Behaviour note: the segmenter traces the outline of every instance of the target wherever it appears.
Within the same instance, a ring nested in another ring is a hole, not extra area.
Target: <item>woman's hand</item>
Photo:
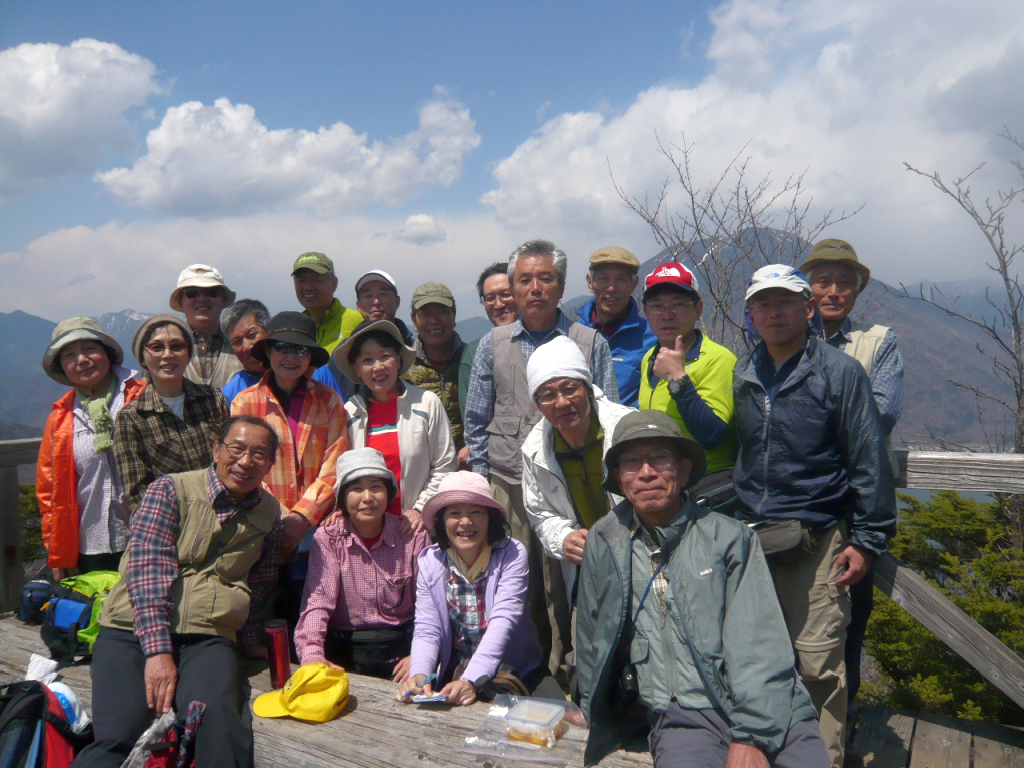
[[[411,656],[407,655],[399,660],[394,667],[393,670],[392,681],[400,684],[404,682],[408,676],[409,670],[411,663]]]
[[[439,692],[447,695],[448,703],[461,706],[473,704],[477,699],[477,695],[473,684],[468,681],[460,679],[452,681]]]
[[[51,570],[54,581],[60,582],[62,580],[66,577],[68,569],[58,568],[51,568]]]
[[[407,677],[400,685],[399,692],[396,698],[400,701],[407,703],[412,703],[412,697],[423,694],[429,695],[433,692],[429,683],[423,684],[427,677],[424,675],[417,675],[413,677]]]
[[[424,529],[422,517],[420,512],[414,509],[409,509],[402,512],[402,521],[400,527],[400,532],[405,533],[411,531],[414,533]]]
[[[330,661],[323,657],[314,657],[302,662],[301,666],[306,666],[316,664],[321,664],[331,669],[344,671],[344,667]]]

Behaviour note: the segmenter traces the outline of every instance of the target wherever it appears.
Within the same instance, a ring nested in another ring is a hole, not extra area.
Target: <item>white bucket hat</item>
[[[225,296],[225,306],[234,303],[237,294],[227,287],[221,274],[213,267],[202,264],[193,264],[183,270],[179,276],[176,289],[171,294],[169,303],[171,308],[179,312],[183,311],[181,303],[181,295],[185,288],[192,287],[206,288],[217,287],[222,288]]]

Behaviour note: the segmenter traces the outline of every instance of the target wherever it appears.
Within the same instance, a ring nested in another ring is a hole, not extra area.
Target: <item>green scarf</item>
[[[114,422],[110,412],[110,407],[118,386],[119,382],[116,376],[112,376],[110,385],[105,395],[85,398],[79,390],[78,399],[88,416],[94,430],[93,443],[94,451],[98,453],[110,450],[113,446],[112,433]]]

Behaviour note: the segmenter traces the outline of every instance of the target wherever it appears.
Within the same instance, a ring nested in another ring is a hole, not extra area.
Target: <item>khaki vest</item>
[[[180,518],[178,542],[179,577],[171,584],[169,623],[171,634],[192,634],[217,635],[233,640],[248,618],[251,593],[247,582],[249,572],[260,558],[263,542],[282,512],[281,504],[265,490],[261,501],[253,508],[235,515],[221,527],[209,498],[207,469],[171,475],[179,502]],[[133,631],[133,611],[128,594],[126,581],[123,577],[112,590],[103,607],[100,625]],[[120,572],[125,575],[130,555],[130,544],[121,561]]]
[[[495,395],[494,415],[488,427],[488,453],[490,470],[507,482],[518,485],[522,483],[522,445],[532,429],[541,418],[540,411],[529,394],[526,372],[527,364],[518,338],[511,338],[514,323],[492,329],[493,376]],[[580,348],[585,360],[590,364],[597,331],[574,322],[567,334]]]
[[[859,361],[870,378],[876,352],[889,329],[885,326],[862,322],[851,322],[851,330],[847,335],[850,340],[843,352]],[[891,435],[885,435],[885,445],[890,461],[894,477],[899,477],[899,465],[891,444]]]

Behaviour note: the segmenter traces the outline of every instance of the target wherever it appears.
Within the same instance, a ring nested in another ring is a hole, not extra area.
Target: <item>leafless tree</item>
[[[804,173],[790,175],[782,185],[774,185],[769,174],[753,182],[749,170],[748,141],[709,185],[702,185],[694,169],[694,145],[686,142],[685,133],[680,144],[666,144],[655,133],[659,152],[674,169],[653,198],[645,194],[642,198],[632,195],[612,178],[622,202],[646,221],[658,242],[675,258],[682,261],[697,274],[705,307],[702,327],[712,338],[736,350],[745,342],[741,295],[754,270],[770,263],[793,264],[826,227],[847,219],[859,211],[835,213],[831,210],[819,219],[810,220],[811,199],[805,194]],[[681,188],[683,203],[677,210],[668,201],[677,184]]]
[[[970,181],[984,166],[984,162],[964,176],[947,184],[938,172],[926,173],[905,162],[906,170],[930,180],[934,187],[951,199],[968,215],[983,235],[988,247],[989,257],[985,264],[995,275],[1001,287],[997,292],[986,289],[985,299],[993,313],[988,317],[977,317],[959,307],[959,297],[932,285],[926,289],[923,284],[914,293],[901,283],[899,297],[922,301],[980,329],[993,343],[992,349],[977,345],[977,351],[988,363],[998,380],[1005,385],[1005,391],[993,392],[965,382],[953,380],[953,384],[974,394],[981,417],[981,402],[990,401],[997,405],[1012,426],[1003,435],[999,426],[982,424],[990,443],[989,450],[1011,450],[1015,453],[1024,453],[1024,298],[1014,260],[1024,251],[1024,243],[1009,242],[1007,235],[1007,216],[1019,210],[1018,204],[1024,201],[1024,188],[1017,186],[997,190],[995,195],[977,203]],[[1024,534],[1024,505],[1020,496],[999,498],[1003,509],[1013,523],[1018,539]],[[1023,152],[1024,143],[1005,127],[998,135]],[[932,435],[936,443],[945,448],[964,448]],[[1024,163],[1019,159],[1013,163],[1024,180]]]

